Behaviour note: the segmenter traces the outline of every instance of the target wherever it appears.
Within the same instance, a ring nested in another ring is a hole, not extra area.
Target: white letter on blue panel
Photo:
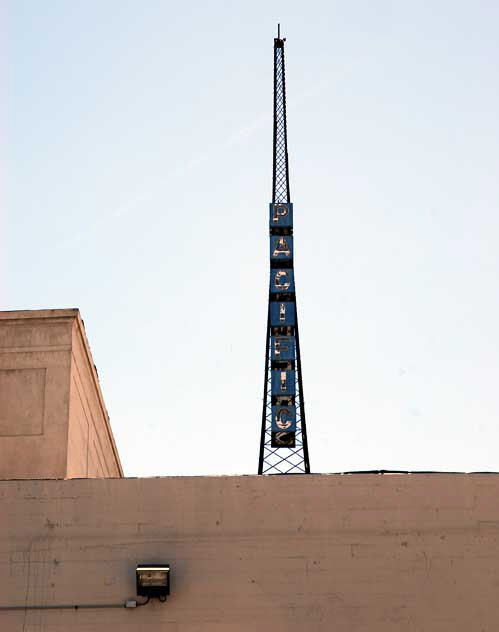
[[[270,227],[292,227],[293,223],[293,207],[292,203],[280,203],[274,204],[270,203]]]
[[[296,432],[296,413],[295,406],[288,405],[286,406],[272,406],[272,432],[286,431],[291,432]]]
[[[284,337],[282,336],[271,336],[271,360],[276,361],[280,360],[285,361],[293,361],[295,358],[295,344],[294,337],[288,336]]]
[[[294,273],[293,269],[289,268],[290,269],[272,269],[270,273],[271,277],[270,278],[271,287],[270,291],[275,293],[282,292],[295,292],[294,277]]]
[[[291,326],[295,324],[295,306],[294,302],[288,301],[282,302],[271,302],[270,305],[271,326],[277,327],[280,326]]]
[[[296,395],[295,371],[278,370],[271,370],[271,394],[276,396],[289,395]]]
[[[270,256],[271,260],[283,261],[292,260],[293,258],[293,236],[270,236]]]

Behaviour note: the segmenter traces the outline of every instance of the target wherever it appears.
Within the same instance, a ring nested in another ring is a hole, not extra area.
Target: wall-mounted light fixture
[[[142,564],[137,566],[136,571],[136,585],[137,595],[150,598],[155,596],[161,601],[166,601],[166,597],[170,594],[170,568],[169,564]]]

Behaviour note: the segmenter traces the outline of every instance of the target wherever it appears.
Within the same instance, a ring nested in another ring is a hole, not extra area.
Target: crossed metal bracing
[[[308,450],[304,445],[302,427],[302,396],[297,371],[296,375],[296,394],[295,398],[296,406],[296,423],[295,448],[273,448],[271,444],[271,431],[272,419],[271,396],[270,359],[269,359],[266,395],[265,433],[261,474],[304,474],[310,471],[307,458]]]
[[[288,162],[287,143],[286,101],[285,82],[284,47],[283,40],[276,40],[274,47],[274,152],[273,175],[273,203],[290,201]]]

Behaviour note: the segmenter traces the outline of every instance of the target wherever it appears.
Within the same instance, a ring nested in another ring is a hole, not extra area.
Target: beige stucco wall
[[[170,562],[173,570],[172,595],[166,604],[153,603],[139,609],[0,612],[0,631],[101,632],[302,632],[498,632],[499,623],[499,475],[316,475],[277,477],[193,477],[147,479],[98,479],[55,481],[0,481],[0,605],[118,603],[135,596],[134,571],[136,563]]]
[[[122,476],[122,471],[82,321],[77,309],[0,312],[0,478],[58,478],[104,476]]]

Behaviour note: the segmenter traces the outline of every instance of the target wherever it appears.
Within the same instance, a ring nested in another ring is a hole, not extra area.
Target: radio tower
[[[287,140],[284,46],[285,39],[280,38],[280,25],[278,25],[278,36],[274,40],[274,100],[273,155],[273,184],[269,223],[270,233],[270,274],[262,422],[258,474],[285,474],[310,473],[302,376],[293,259],[293,207],[290,197]]]

